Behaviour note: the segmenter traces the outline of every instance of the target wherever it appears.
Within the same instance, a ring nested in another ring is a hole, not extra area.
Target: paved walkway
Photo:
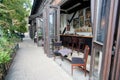
[[[49,58],[45,55],[42,47],[37,47],[36,44],[32,43],[34,42],[28,38],[28,35],[21,44],[20,42],[20,49],[19,49],[13,62],[8,73],[8,75],[7,75],[5,80],[73,80],[71,76],[66,73],[60,66],[53,61],[53,59]]]

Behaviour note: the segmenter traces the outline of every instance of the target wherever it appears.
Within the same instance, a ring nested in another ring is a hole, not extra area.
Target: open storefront
[[[41,4],[40,9],[37,14],[42,14],[43,24],[43,31],[44,47],[45,53],[49,56],[55,55],[53,53],[53,42],[56,41],[62,41],[62,46],[64,46],[64,48],[68,48],[72,50],[73,50],[73,54],[67,55],[66,59],[71,60],[72,57],[81,57],[81,55],[84,55],[83,52],[85,45],[87,45],[90,47],[90,51],[88,56],[87,65],[87,70],[90,74],[90,80],[119,80],[120,71],[119,66],[119,46],[120,41],[119,38],[120,34],[119,33],[119,26],[120,20],[118,16],[119,16],[119,11],[118,6],[120,1],[118,0],[96,0],[80,0],[82,1],[74,0],[56,0],[46,1],[44,0]]]

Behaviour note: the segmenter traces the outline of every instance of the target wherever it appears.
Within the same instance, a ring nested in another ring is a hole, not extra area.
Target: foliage
[[[10,26],[10,22],[11,24],[9,17],[8,18],[10,11],[11,10],[8,10],[6,6],[2,4],[0,4],[0,17],[1,15],[0,20],[0,26],[4,27],[2,28],[5,29],[9,26]]]
[[[0,64],[4,64],[9,62],[11,60],[10,55],[7,51],[1,51],[0,56]]]
[[[12,32],[14,31],[12,30],[17,31],[23,33],[25,33],[27,31],[26,26],[27,22],[26,17],[28,17],[30,10],[31,4],[30,6],[30,1],[28,0],[3,0],[2,4],[0,4],[0,17],[1,15],[0,20],[0,26],[1,26],[4,28],[2,29],[9,30]]]
[[[11,45],[10,47],[9,43],[6,38],[0,38],[0,64],[3,64],[9,62],[10,58],[10,54],[9,53],[11,50]]]
[[[9,62],[11,58],[10,57],[11,53],[12,55],[13,50],[16,45],[16,43],[15,42],[19,39],[15,36],[16,35],[12,36],[12,38],[5,37],[5,36],[0,38],[0,64],[3,64]]]
[[[14,48],[20,37],[19,36],[17,33],[24,33],[28,30],[26,28],[27,22],[27,18],[29,15],[31,5],[30,4],[30,0],[0,0],[1,1],[0,3],[0,66],[2,65],[1,64],[4,65],[10,61],[11,59],[11,53],[12,53]],[[0,73],[1,75],[1,71],[2,67],[1,67],[0,68]],[[3,69],[4,71],[4,68]]]

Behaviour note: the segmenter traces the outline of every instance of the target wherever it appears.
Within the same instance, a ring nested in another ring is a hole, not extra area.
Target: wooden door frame
[[[45,42],[45,47],[44,45],[45,49],[44,47],[46,53],[48,57],[51,56],[50,53],[50,48],[49,50],[50,44],[49,38],[50,40],[49,35],[49,17],[50,9],[52,8],[56,8],[57,10],[57,39],[59,42],[60,38],[60,34],[59,36],[60,32],[60,6],[52,6],[49,2],[47,5],[46,3],[46,7],[45,5],[43,12],[44,18],[44,23],[45,27],[44,25],[45,29],[44,27],[46,33],[45,37],[46,41]]]
[[[119,75],[120,77],[120,15],[119,17],[119,23],[118,34],[117,39],[118,37],[117,41],[117,45],[115,54],[119,55],[117,57],[117,58],[116,64],[117,62],[116,71],[115,75],[116,73],[115,80],[120,80]]]
[[[96,35],[96,22],[97,10],[97,6],[96,8],[97,4],[96,5],[97,1],[98,0],[92,0],[90,1],[94,1],[94,8],[93,13],[94,13],[93,17],[94,15],[92,24],[93,30],[93,36],[94,36],[92,40],[92,46],[91,55],[90,68],[90,75],[88,76],[90,76],[89,80],[90,80],[94,79],[92,77],[93,71],[94,59],[95,55],[94,52],[95,54],[94,48],[93,44],[94,45],[95,38],[94,38]]]
[[[44,21],[43,22],[44,26],[43,24],[44,28],[44,33],[45,31],[44,38],[44,50],[47,55],[48,55],[49,51],[48,44],[49,46],[48,35],[48,27],[47,29],[48,25],[48,16],[47,12],[48,14],[48,10],[47,3],[43,10],[43,19]]]
[[[117,12],[118,0],[111,0],[110,8],[109,21],[107,29],[106,28],[107,31],[104,44],[103,49],[103,58],[102,62],[103,66],[101,66],[101,69],[100,80],[108,80],[109,78],[110,68],[111,60],[112,50],[114,35],[115,28],[116,24],[115,26],[116,22]]]
[[[111,0],[110,5],[110,13],[108,17],[109,17],[107,29],[106,27],[106,31],[105,38],[102,50],[103,51],[102,60],[102,64],[100,74],[100,80],[108,80],[109,78],[109,74],[111,61],[112,49],[114,35],[115,27],[116,17],[117,11],[118,1],[120,0]],[[92,68],[94,64],[94,59],[95,55],[94,51],[95,51],[94,47],[96,46],[95,43],[95,38],[93,40],[92,50],[92,54],[91,59],[92,57],[91,61],[90,70],[90,76],[89,80],[92,80],[93,69]],[[94,8],[94,22],[93,27],[94,25],[93,30],[95,30],[96,30],[96,0],[93,1],[95,1]],[[94,38],[96,35],[94,34],[96,34],[95,31],[93,33]]]
[[[54,23],[58,25],[56,25],[57,27],[57,40],[60,41],[60,6],[49,5],[50,8],[53,8],[57,10],[57,18],[56,16],[57,20],[57,23]]]
[[[120,73],[120,10],[118,11],[119,17],[118,27],[117,40],[115,52],[114,62],[113,67],[112,73],[111,80],[119,80],[120,78],[119,79]],[[118,10],[120,8],[119,6]],[[120,0],[119,3],[120,5]]]

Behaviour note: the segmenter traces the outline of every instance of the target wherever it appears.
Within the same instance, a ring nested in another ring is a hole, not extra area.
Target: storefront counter
[[[83,50],[85,49],[80,47],[83,47],[84,44],[84,46],[87,45],[90,47],[90,51],[91,53],[92,42],[92,38],[94,37],[90,36],[86,36],[78,35],[72,35],[68,34],[62,35],[61,33],[60,38],[61,42],[62,40],[62,45],[66,47],[69,47],[73,49],[74,48],[76,51],[78,49],[79,48]],[[77,44],[82,43],[82,46]],[[75,45],[73,46],[73,42]],[[80,42],[80,40],[81,40],[81,41]],[[77,48],[77,49],[76,49],[76,48]]]

